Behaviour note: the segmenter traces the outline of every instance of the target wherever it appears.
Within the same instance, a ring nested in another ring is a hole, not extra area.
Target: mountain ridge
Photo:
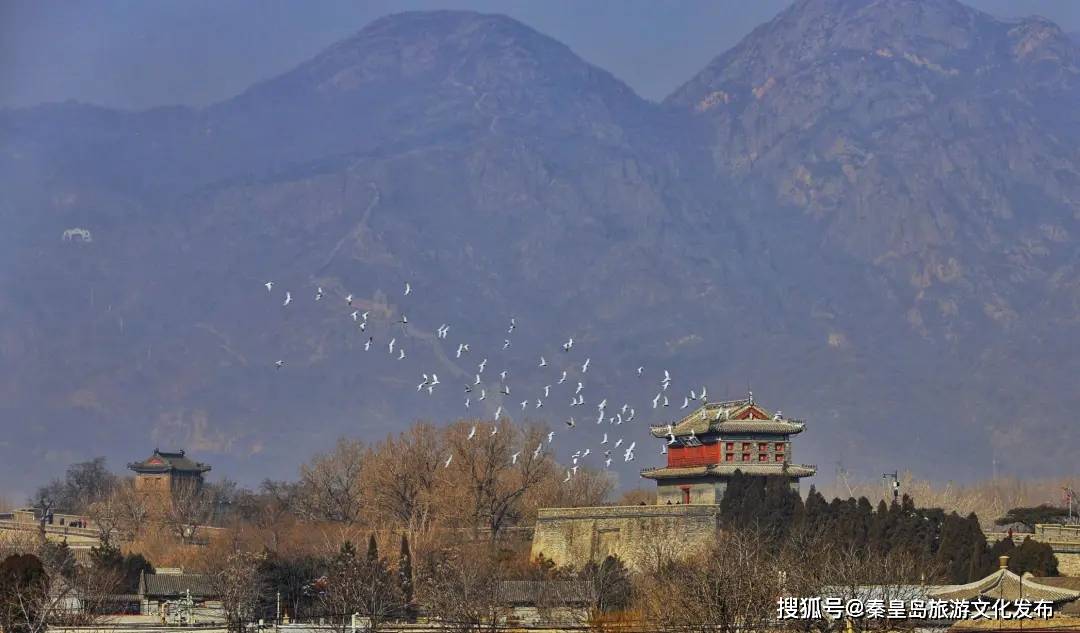
[[[1041,96],[1073,96],[1072,58],[1048,25],[983,18],[955,2],[850,3],[829,30],[821,22],[828,0],[800,1],[716,60],[661,104],[653,104],[554,40],[506,17],[450,12],[396,14],[380,19],[299,66],[210,108],[119,113],[68,106],[0,112],[0,131],[13,140],[0,157],[0,180],[10,194],[0,213],[14,228],[0,238],[7,275],[0,277],[0,416],[26,420],[0,448],[0,480],[25,470],[40,479],[64,463],[104,451],[121,464],[132,442],[185,445],[229,477],[290,476],[298,463],[345,432],[375,440],[419,417],[440,421],[466,413],[455,394],[414,401],[412,372],[365,353],[340,300],[351,292],[373,315],[381,340],[404,310],[416,324],[403,340],[416,362],[454,380],[469,380],[474,359],[458,361],[429,335],[438,320],[453,321],[454,332],[494,359],[509,317],[521,323],[507,367],[525,385],[547,381],[531,360],[571,334],[594,357],[597,396],[649,400],[628,367],[669,367],[683,384],[727,398],[752,388],[766,404],[812,420],[797,459],[873,470],[885,462],[941,476],[980,472],[988,457],[1015,450],[1016,471],[1044,473],[1076,448],[1077,435],[1054,425],[1079,403],[1067,379],[1080,364],[1074,338],[1080,283],[1075,247],[1078,156],[1068,150],[1076,115],[1016,92],[1021,87]],[[961,56],[933,43],[880,55],[867,34],[887,31],[895,13],[951,31],[967,23]],[[295,293],[295,310],[283,311],[261,286],[269,277]],[[859,55],[832,52],[813,32],[864,42]],[[93,243],[63,242],[59,234],[71,226],[91,228]],[[803,32],[817,52],[803,59],[788,52]],[[573,411],[550,401],[543,416],[555,426]],[[728,89],[740,98],[696,108],[706,96]],[[1021,393],[1042,402],[1042,415],[1029,420]],[[331,299],[315,305],[307,295],[319,284]],[[77,307],[78,319],[56,308],[56,296]],[[398,295],[406,279],[416,288],[409,303]],[[1002,62],[997,70],[975,73],[988,59]],[[664,418],[642,405],[642,423]],[[623,484],[634,485],[636,470],[622,469]],[[958,96],[953,77],[976,91]],[[57,440],[73,428],[77,443]],[[288,371],[270,368],[284,356]]]

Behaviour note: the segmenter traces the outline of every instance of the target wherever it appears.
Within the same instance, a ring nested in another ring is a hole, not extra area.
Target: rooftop
[[[193,598],[208,598],[216,595],[209,575],[180,573],[147,573],[140,576],[139,595],[157,597],[179,597],[184,596],[189,592]]]
[[[130,463],[126,466],[137,473],[164,473],[169,472],[202,473],[212,470],[210,466],[193,460],[185,456],[185,452],[181,450],[174,452],[168,452],[155,449],[152,455],[144,461]]]
[[[649,433],[658,438],[674,435],[676,438],[714,433],[757,433],[787,435],[801,433],[805,427],[805,421],[785,418],[780,411],[771,412],[754,402],[752,398],[740,400],[705,403],[678,421],[665,425],[652,425]]]
[[[1080,591],[1066,587],[1051,586],[1042,579],[1035,581],[1028,573],[1021,577],[1005,568],[1000,568],[985,578],[967,584],[941,586],[930,593],[933,598],[946,600],[957,599],[973,600],[979,597],[994,598],[1010,601],[1015,601],[1021,598],[1032,601],[1045,600],[1053,602],[1067,602],[1080,598]]]

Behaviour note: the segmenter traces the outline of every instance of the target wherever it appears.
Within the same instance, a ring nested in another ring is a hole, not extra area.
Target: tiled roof
[[[1007,569],[999,569],[986,577],[968,584],[942,586],[931,592],[932,597],[939,599],[961,599],[972,600],[982,596],[988,598],[999,598],[1009,601],[1015,601],[1021,598],[1032,601],[1045,600],[1053,602],[1063,602],[1075,600],[1080,597],[1080,591],[1037,582],[1029,576],[1022,578]]]
[[[816,471],[816,467],[812,465],[788,464],[785,472],[783,463],[743,463],[731,464],[724,463],[705,466],[687,467],[680,468],[674,467],[664,467],[641,470],[641,476],[650,479],[663,479],[712,475],[733,475],[737,470],[749,475],[780,475],[784,474],[795,477],[806,477],[814,475]]]
[[[791,435],[802,432],[806,426],[804,422],[780,417],[776,414],[770,413],[759,405],[743,400],[741,401],[729,401],[703,404],[680,420],[669,425],[652,425],[649,430],[653,436],[659,438],[672,433],[677,437],[710,433],[759,433]],[[750,413],[764,413],[767,419],[735,419],[752,407],[755,411]]]
[[[144,461],[140,462],[129,463],[128,468],[137,472],[157,473],[172,472],[193,472],[202,473],[211,470],[211,466],[192,460],[185,456],[184,451],[168,452],[155,449],[154,453]]]
[[[157,597],[168,597],[172,598],[184,596],[189,590],[193,598],[203,598],[212,597],[216,595],[212,585],[210,576],[199,574],[144,574],[140,581],[140,594],[144,596]]]
[[[505,604],[520,605],[555,604],[584,604],[589,602],[589,590],[587,582],[573,580],[559,581],[505,580],[499,583],[498,589],[500,601]]]

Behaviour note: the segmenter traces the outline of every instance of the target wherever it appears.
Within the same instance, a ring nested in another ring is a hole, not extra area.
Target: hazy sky
[[[125,108],[140,108],[172,104],[202,105],[230,97],[256,81],[279,74],[384,14],[413,9],[459,8],[508,14],[563,42],[587,60],[614,73],[647,98],[660,99],[751,30],[786,6],[790,0],[631,0],[585,1],[549,0],[369,1],[319,0],[104,0],[92,3],[55,0],[0,0],[0,106],[23,105],[70,99]],[[1080,31],[1080,0],[971,0],[972,5],[1004,17],[1040,14],[1055,20],[1069,31]]]

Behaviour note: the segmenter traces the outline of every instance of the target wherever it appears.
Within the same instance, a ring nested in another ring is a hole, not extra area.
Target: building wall
[[[680,504],[684,502],[683,487],[690,487],[690,504],[718,504],[727,485],[724,481],[717,479],[697,479],[667,479],[659,481],[657,485],[657,505]]]
[[[539,510],[531,551],[532,558],[541,555],[560,566],[569,565],[580,568],[591,560],[599,561],[609,554],[617,555],[630,569],[640,569],[659,559],[691,556],[714,543],[718,529],[719,509],[716,505],[666,505],[569,508],[547,508]]]

